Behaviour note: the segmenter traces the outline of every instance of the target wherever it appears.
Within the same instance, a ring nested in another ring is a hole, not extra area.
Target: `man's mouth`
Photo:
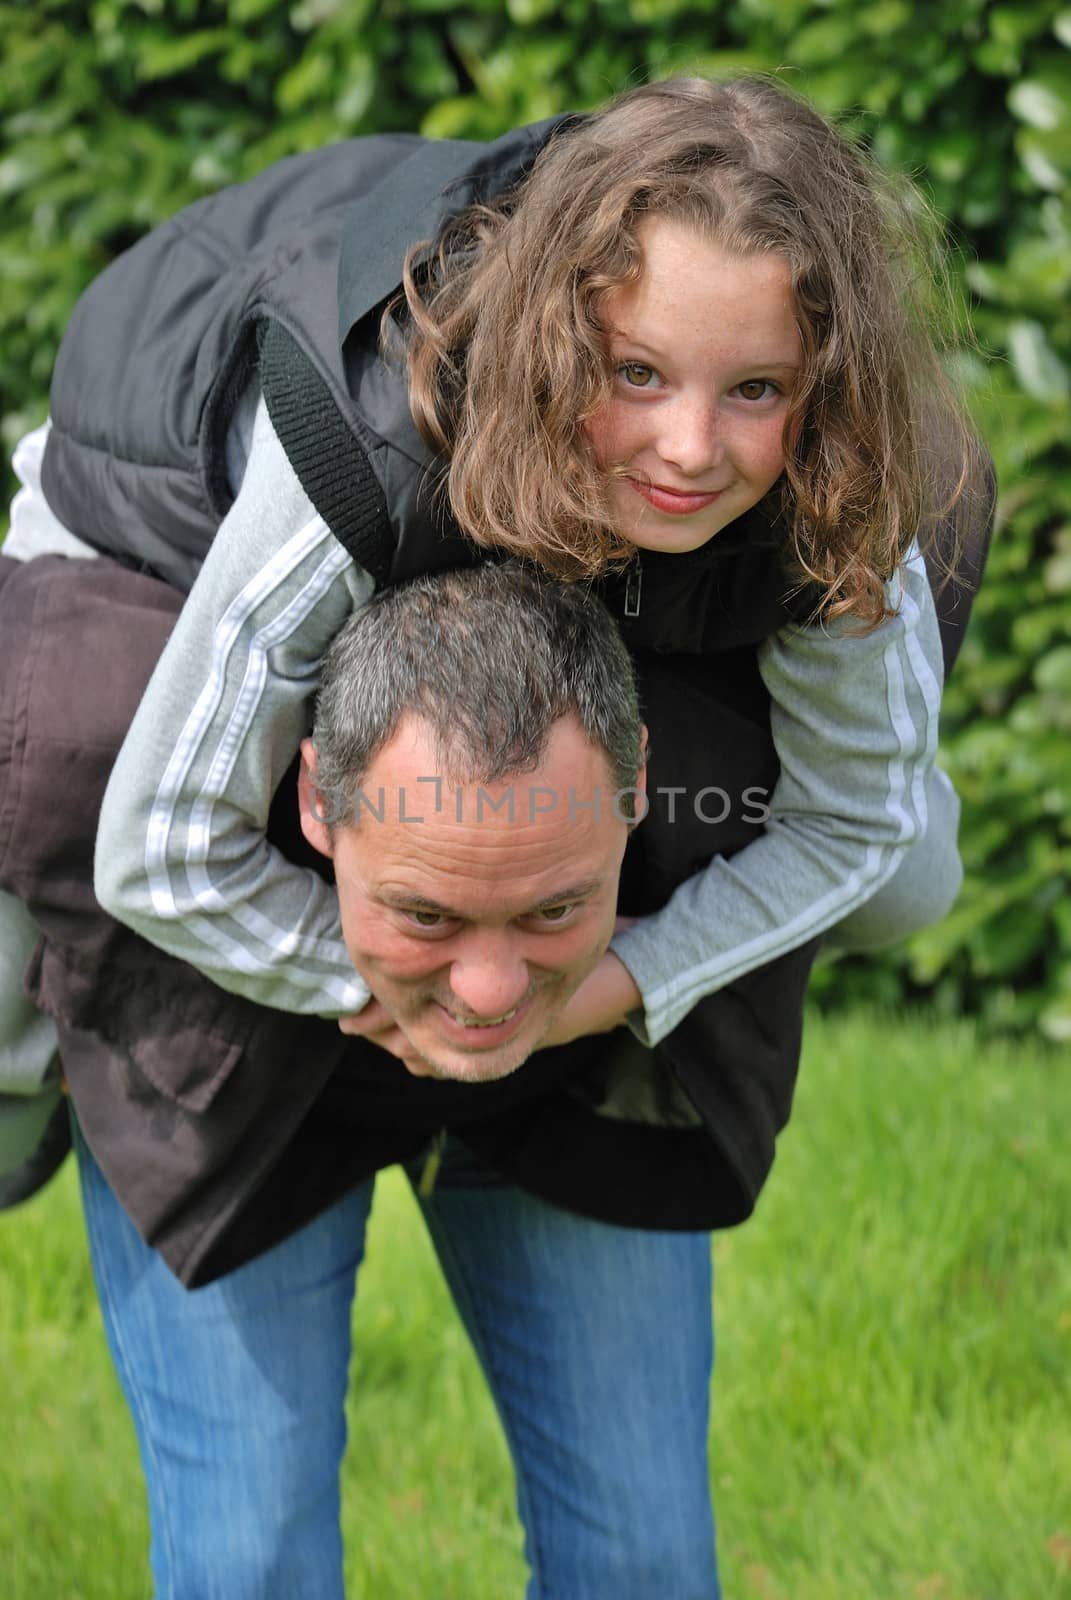
[[[495,1018],[471,1018],[451,1012],[451,1016],[460,1026],[479,1028],[490,1028],[511,1020],[521,1008],[521,1002],[510,1010]]]
[[[457,1043],[485,1047],[491,1047],[510,1039],[527,1014],[534,995],[534,991],[528,994],[512,1008],[494,1017],[474,1017],[458,1013],[451,1007],[438,1003],[443,1034]]]

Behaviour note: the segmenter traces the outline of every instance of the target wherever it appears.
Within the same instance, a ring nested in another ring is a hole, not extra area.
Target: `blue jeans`
[[[461,1147],[451,1142],[433,1195],[420,1202],[441,1266],[499,1409],[513,1458],[531,1576],[527,1600],[718,1600],[707,1458],[708,1400],[713,1354],[709,1237],[616,1228],[571,1215],[481,1173]],[[374,1185],[365,1182],[284,1243],[210,1286],[187,1292],[140,1239],[80,1138],[77,1142],[90,1247],[109,1343],[135,1422],[148,1489],[156,1600],[341,1600],[343,1591],[339,1485],[352,1304]]]

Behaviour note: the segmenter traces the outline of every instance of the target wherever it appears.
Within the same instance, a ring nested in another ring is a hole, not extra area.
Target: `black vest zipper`
[[[629,567],[627,573],[624,606],[624,617],[629,618],[639,617],[641,606],[642,574],[641,558],[637,555]]]

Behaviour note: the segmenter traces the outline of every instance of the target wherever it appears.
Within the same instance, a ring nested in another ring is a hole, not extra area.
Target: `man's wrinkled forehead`
[[[369,890],[388,885],[421,900],[452,908],[460,894],[468,907],[484,907],[496,899],[511,904],[515,889],[534,906],[616,878],[627,830],[621,798],[613,791],[608,760],[577,726],[563,721],[553,729],[544,760],[534,771],[487,783],[457,783],[432,769],[432,744],[419,724],[409,727],[380,751],[350,801],[351,811],[341,825]]]
[[[521,832],[555,821],[575,825],[582,820],[626,817],[634,790],[616,791],[607,753],[592,743],[574,717],[561,717],[552,727],[539,760],[531,769],[486,781],[468,775],[473,762],[443,761],[442,745],[434,729],[421,717],[410,712],[376,754],[353,793],[350,817],[341,820],[357,827],[367,822],[404,827],[427,827],[430,823]]]

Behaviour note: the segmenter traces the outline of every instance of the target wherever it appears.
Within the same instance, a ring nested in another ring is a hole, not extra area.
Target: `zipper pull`
[[[422,1198],[429,1198],[434,1190],[440,1169],[448,1131],[444,1128],[436,1134],[429,1148],[417,1187],[417,1194]]]
[[[642,579],[642,568],[638,556],[631,564],[627,573],[626,589],[624,607],[624,617],[633,618],[640,616]]]

